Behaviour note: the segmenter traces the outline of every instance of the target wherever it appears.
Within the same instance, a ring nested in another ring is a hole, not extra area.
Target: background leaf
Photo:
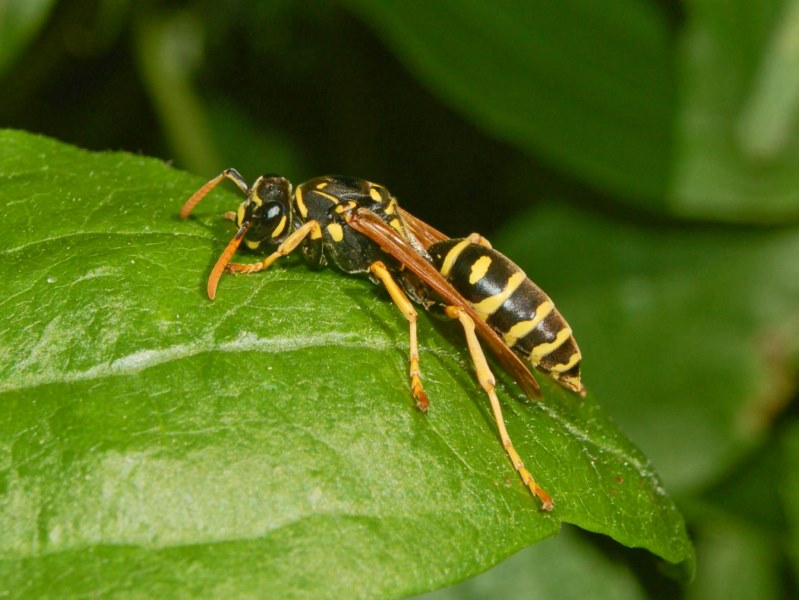
[[[653,5],[629,0],[601,4],[580,0],[553,3],[510,0],[488,3],[477,0],[464,1],[383,3],[366,0],[348,0],[348,4],[372,24],[433,91],[495,135],[562,168],[577,172],[594,185],[651,203],[668,182],[671,145],[670,117],[674,100],[674,68],[666,19]]]
[[[224,278],[217,302],[207,302],[202,291],[207,273],[230,232],[215,203],[231,208],[239,199],[221,192],[188,223],[177,220],[176,210],[201,181],[170,170],[157,161],[120,154],[92,154],[26,134],[5,131],[0,139],[0,194],[7,209],[0,215],[4,242],[0,409],[3,467],[0,581],[10,590],[26,595],[131,592],[236,595],[268,588],[276,594],[386,596],[430,589],[480,571],[519,548],[556,533],[560,520],[609,535],[627,545],[645,547],[673,563],[691,561],[691,551],[682,520],[643,456],[612,426],[591,397],[584,402],[546,383],[546,403],[528,403],[507,382],[502,388],[511,435],[533,471],[557,498],[555,513],[540,514],[504,456],[458,335],[423,320],[423,368],[433,405],[429,416],[414,411],[407,387],[406,324],[369,283],[330,272],[312,273],[299,264],[254,277]]]
[[[765,599],[779,597],[782,591],[786,591],[780,556],[782,546],[790,544],[785,517],[786,513],[782,490],[781,474],[791,467],[785,459],[783,440],[771,440],[756,450],[689,506],[688,510],[697,525],[694,532],[698,550],[706,563],[685,595],[690,599],[737,598]]]
[[[29,41],[37,32],[48,15],[53,4],[53,0],[4,0],[0,6],[0,75],[11,64],[17,55],[21,54]]]
[[[478,1],[394,4],[357,0],[347,2],[373,26],[434,92],[494,135],[579,177],[584,183],[614,195],[614,199],[648,209],[665,210],[684,217],[743,222],[772,222],[799,215],[799,176],[794,166],[799,160],[797,137],[799,105],[799,51],[794,43],[799,29],[799,2],[779,0],[723,3],[699,0],[687,4],[687,22],[674,47],[668,13],[651,4],[623,0],[598,4],[585,0],[554,3],[508,0],[487,4]]]
[[[776,222],[799,215],[799,175],[795,166],[799,160],[799,50],[795,42],[799,33],[799,4],[793,0],[718,3],[713,1],[699,0],[689,3],[688,20],[681,42],[681,85],[674,184],[670,202],[675,212],[688,217],[746,222]]]
[[[779,480],[788,524],[787,530],[788,536],[786,545],[789,550],[789,555],[792,571],[795,575],[799,574],[799,484],[795,475],[797,467],[799,467],[799,428],[793,426],[786,434],[783,443],[783,456],[781,476]]]
[[[638,600],[646,597],[631,572],[583,540],[572,529],[564,529],[558,537],[521,551],[489,572],[458,585],[422,596],[424,600],[482,599],[490,596],[513,600],[543,600],[551,598],[583,600]],[[587,572],[593,574],[590,581],[581,575]],[[569,561],[562,560],[568,554]]]

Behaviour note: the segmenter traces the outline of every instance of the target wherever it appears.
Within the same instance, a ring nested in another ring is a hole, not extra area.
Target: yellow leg
[[[462,308],[455,306],[447,306],[444,310],[446,315],[451,318],[459,320],[464,330],[468,347],[480,385],[488,395],[492,410],[502,443],[513,464],[514,468],[518,471],[524,483],[536,497],[540,499],[543,511],[552,511],[553,503],[550,495],[536,483],[532,475],[525,466],[520,456],[514,447],[507,431],[498,398],[495,391],[495,379],[489,367],[485,356],[475,333],[475,328],[473,320]]]
[[[229,263],[226,268],[229,272],[238,273],[255,273],[266,269],[270,266],[278,259],[289,254],[296,249],[303,240],[309,235],[314,239],[319,239],[322,235],[321,228],[317,221],[308,221],[286,238],[274,252],[261,261],[254,263],[245,264],[239,263]]]
[[[425,413],[429,407],[429,400],[424,391],[421,380],[417,339],[417,313],[410,301],[391,275],[384,263],[377,261],[370,265],[370,272],[382,282],[394,302],[409,322],[410,332],[410,384],[418,409]]]

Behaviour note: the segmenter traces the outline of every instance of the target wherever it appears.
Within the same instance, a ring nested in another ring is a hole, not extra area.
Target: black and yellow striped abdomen
[[[583,387],[580,381],[580,368],[581,354],[568,324],[545,293],[514,263],[497,251],[466,238],[449,240],[431,245],[428,251],[436,267],[450,284],[465,298],[474,309],[504,340],[517,354],[570,390],[582,393]]]

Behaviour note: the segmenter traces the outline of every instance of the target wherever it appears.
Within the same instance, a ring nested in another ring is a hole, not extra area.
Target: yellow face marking
[[[344,236],[343,229],[341,225],[337,223],[331,223],[327,225],[326,230],[330,235],[334,242],[341,242]]]
[[[279,223],[271,235],[272,238],[276,238],[280,236],[284,230],[286,225],[287,219],[285,215],[283,215]]]
[[[303,218],[307,218],[308,214],[308,209],[304,202],[303,195],[302,186],[298,186],[295,191],[295,201],[300,214]]]
[[[502,291],[481,301],[473,306],[476,312],[485,320],[500,308],[500,307],[511,295],[526,279],[526,275],[521,271],[517,271],[510,276],[506,285]]]
[[[569,360],[565,363],[555,365],[549,370],[558,373],[562,373],[567,371],[576,365],[581,359],[581,355],[579,351],[576,351],[570,356]]]
[[[329,184],[329,182],[322,182],[318,184],[315,187],[316,190],[322,190],[326,188]]]
[[[378,202],[382,201],[382,198],[378,190],[373,187],[371,187],[369,191],[370,196],[374,201]]]
[[[513,325],[503,337],[504,341],[511,347],[521,338],[528,334],[545,318],[551,313],[554,308],[554,304],[549,300],[545,300],[536,308],[533,319],[521,321]]]
[[[339,198],[329,193],[317,190],[315,193],[327,199],[332,202],[332,203],[337,204],[341,201],[340,200]]]
[[[469,277],[469,283],[473,285],[483,278],[486,274],[491,264],[492,260],[490,256],[482,256],[472,264]]]
[[[470,243],[469,239],[464,239],[458,243],[449,251],[444,259],[440,272],[443,277],[448,277],[453,266],[458,257],[461,253]]]
[[[531,362],[536,365],[546,356],[557,349],[571,337],[572,333],[571,329],[569,327],[565,327],[557,333],[555,340],[551,342],[539,344],[533,348],[530,357]]]

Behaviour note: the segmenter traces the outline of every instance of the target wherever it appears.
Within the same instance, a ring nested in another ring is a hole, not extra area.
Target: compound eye
[[[268,228],[270,226],[278,225],[285,212],[283,205],[278,202],[269,202],[264,205],[264,214],[265,224]]]
[[[255,239],[261,241],[276,240],[288,232],[288,220],[286,216],[286,208],[283,203],[276,201],[265,202],[256,212],[253,235]]]

